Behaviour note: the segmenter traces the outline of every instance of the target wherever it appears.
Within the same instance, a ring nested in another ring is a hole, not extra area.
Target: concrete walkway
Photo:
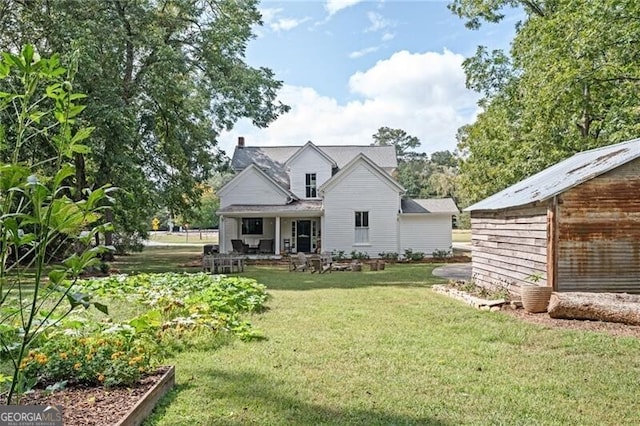
[[[435,268],[432,273],[436,276],[443,278],[454,280],[459,280],[470,281],[472,274],[472,268],[471,263],[457,263],[453,264],[449,264]]]

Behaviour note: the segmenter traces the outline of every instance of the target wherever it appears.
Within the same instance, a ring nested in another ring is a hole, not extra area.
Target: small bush
[[[368,254],[364,252],[357,251],[353,250],[355,251],[352,251],[350,256],[352,260],[367,260],[370,258]]]
[[[382,259],[389,261],[397,261],[399,257],[399,254],[396,252],[383,252],[378,254],[378,256]]]
[[[419,261],[423,260],[425,256],[425,252],[415,252],[411,249],[405,249],[404,254],[404,258],[411,261]]]
[[[336,250],[333,250],[331,253],[333,260],[339,261],[344,260],[346,259],[345,252],[341,250],[340,251]]]
[[[436,259],[444,259],[452,256],[452,251],[450,250],[445,250],[437,249],[432,252],[432,257]]]

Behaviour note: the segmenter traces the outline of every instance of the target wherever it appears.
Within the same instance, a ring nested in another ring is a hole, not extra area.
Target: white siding
[[[390,185],[372,170],[364,162],[354,166],[352,170],[338,182],[325,192],[324,204],[325,208],[324,227],[322,231],[322,251],[343,251],[348,255],[353,251],[366,252],[370,257],[375,258],[382,252],[397,252],[398,228],[397,224],[400,199],[398,190]],[[369,244],[354,244],[355,229],[354,211],[369,211]]]
[[[274,186],[275,185],[255,170],[249,169],[244,173],[236,176],[232,182],[226,187],[224,193],[220,197],[220,206],[224,207],[235,204],[285,204],[287,198],[285,194]]]
[[[432,256],[433,252],[437,250],[450,251],[452,242],[451,215],[445,215],[434,214],[430,215],[400,215],[400,254],[403,254],[405,249],[410,249],[414,252],[423,252],[427,257]]]
[[[330,163],[316,151],[312,148],[302,148],[305,150],[300,153],[298,157],[293,160],[289,166],[289,171],[291,190],[295,195],[301,198],[306,198],[305,183],[306,173],[316,173],[316,188],[318,188],[331,177],[332,167]],[[316,197],[319,198],[319,193]]]

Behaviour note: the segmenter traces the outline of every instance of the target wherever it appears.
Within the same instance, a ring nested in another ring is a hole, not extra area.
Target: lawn
[[[141,252],[126,255],[116,256],[116,260],[110,263],[111,268],[122,273],[134,274],[144,272],[148,273],[173,272],[197,272],[201,271],[201,256],[204,250],[199,246],[192,246],[182,245],[180,246],[148,246]]]
[[[177,386],[163,401],[146,425],[248,425],[346,425],[428,424],[437,425],[484,424],[532,425],[572,424],[591,425],[640,423],[637,389],[640,372],[640,342],[633,338],[615,337],[591,332],[556,330],[524,323],[500,313],[481,312],[431,291],[430,286],[438,281],[431,276],[432,265],[390,265],[382,272],[316,274],[292,273],[276,267],[252,266],[245,274],[267,285],[272,295],[268,311],[253,318],[253,324],[268,336],[265,341],[246,343],[236,341],[215,351],[187,351],[170,360],[177,368]]]
[[[218,232],[193,230],[188,232],[177,232],[169,233],[162,231],[150,232],[149,241],[158,243],[183,244],[218,244]]]
[[[471,230],[469,229],[455,229],[453,230],[452,231],[452,241],[455,242],[471,242]]]

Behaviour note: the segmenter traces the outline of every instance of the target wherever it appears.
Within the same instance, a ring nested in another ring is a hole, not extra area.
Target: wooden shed
[[[509,286],[512,291],[519,292],[519,286],[526,282],[532,283],[532,276],[539,278],[538,284],[551,286],[556,291],[621,292],[640,293],[640,138],[630,141],[579,153],[465,209],[471,213],[472,235],[472,275],[477,284],[487,287]]]

